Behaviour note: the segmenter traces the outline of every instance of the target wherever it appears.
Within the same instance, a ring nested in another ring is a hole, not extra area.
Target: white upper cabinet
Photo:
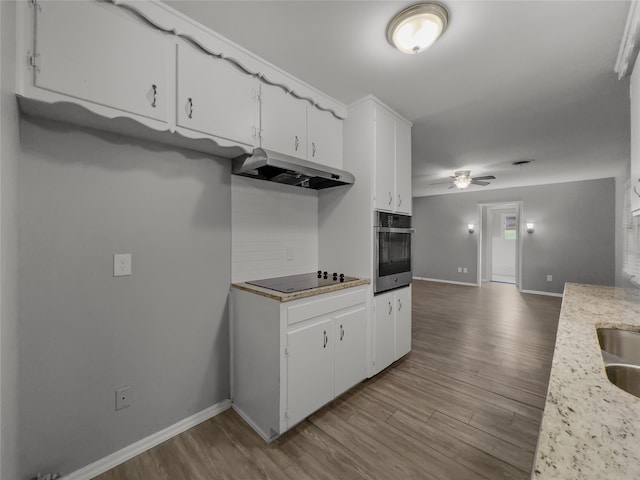
[[[155,29],[149,28],[132,14],[109,4],[93,2],[39,2],[36,7],[35,36],[35,86],[82,100],[160,121],[167,121],[170,104],[169,77],[173,62],[172,47],[166,35]]]
[[[411,214],[411,126],[407,123],[379,105],[374,106],[375,123],[374,146],[375,156],[375,209],[400,213]]]
[[[342,121],[334,116],[331,112],[323,111],[309,105],[307,108],[308,117],[307,118],[308,131],[307,150],[307,159],[330,167],[338,168],[342,168]]]
[[[379,210],[393,211],[395,206],[395,118],[389,112],[382,108],[376,106],[375,111],[375,176],[376,180],[375,203],[375,208]]]
[[[630,113],[631,125],[631,208],[633,215],[640,215],[640,67],[637,62],[630,80],[630,97],[631,111]]]
[[[241,71],[233,63],[206,54],[185,42],[178,45],[177,123],[180,127],[237,142],[253,147],[255,143],[259,116],[259,106],[258,97],[260,86],[258,79]]]
[[[261,92],[261,147],[300,158],[306,159],[307,108],[308,102],[297,99],[290,95],[280,87],[263,84]]]
[[[411,160],[411,126],[401,120],[396,120],[395,124],[396,140],[395,169],[395,193],[396,211],[400,213],[412,214],[412,193]]]

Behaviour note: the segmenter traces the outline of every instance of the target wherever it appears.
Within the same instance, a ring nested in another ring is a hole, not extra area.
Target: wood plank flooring
[[[377,376],[352,389],[271,444],[267,444],[231,409],[97,477],[101,480],[328,479],[529,479],[550,371],[561,298],[520,294],[514,285],[487,284],[480,288],[416,281],[413,285],[413,335],[412,352]]]

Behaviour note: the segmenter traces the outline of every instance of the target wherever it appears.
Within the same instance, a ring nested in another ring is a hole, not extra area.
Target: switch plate
[[[132,254],[114,254],[114,276],[128,276],[132,275]]]
[[[547,275],[547,282],[552,282],[552,275]]]
[[[116,404],[115,407],[116,411],[123,409],[131,405],[131,386],[127,386],[116,390],[115,393]]]
[[[290,247],[287,247],[286,250],[286,260],[289,261],[293,261],[294,259],[294,249]]]
[[[468,273],[468,268],[466,267],[463,268],[463,273]]]
[[[457,269],[458,273],[462,273],[462,267],[458,267]]]

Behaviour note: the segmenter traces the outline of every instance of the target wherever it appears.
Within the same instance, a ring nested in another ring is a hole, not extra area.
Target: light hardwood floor
[[[102,480],[321,479],[529,479],[550,371],[561,298],[520,294],[514,285],[488,284],[479,288],[419,281],[413,283],[413,333],[412,352],[377,376],[352,389],[271,444],[265,444],[234,411],[229,410],[97,477]]]

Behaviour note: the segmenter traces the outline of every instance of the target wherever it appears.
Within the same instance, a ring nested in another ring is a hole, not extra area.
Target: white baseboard
[[[233,410],[237,412],[240,417],[253,428],[253,429],[265,442],[270,443],[277,438],[281,435],[277,435],[270,438],[258,425],[254,423],[252,419],[247,415],[234,403],[232,406]]]
[[[444,283],[467,286],[472,286],[476,287],[478,286],[476,283],[462,282],[446,280],[430,278],[418,277],[413,277],[414,280],[421,280],[434,282],[443,283]]]
[[[164,429],[138,441],[93,463],[62,477],[62,480],[88,480],[109,470],[121,464],[137,455],[207,420],[230,408],[231,404],[231,400],[227,399],[220,402],[178,422]]]
[[[525,293],[532,294],[550,296],[563,298],[563,294],[561,293],[546,292],[542,291],[526,290],[522,289],[524,290],[520,290],[521,293]]]

